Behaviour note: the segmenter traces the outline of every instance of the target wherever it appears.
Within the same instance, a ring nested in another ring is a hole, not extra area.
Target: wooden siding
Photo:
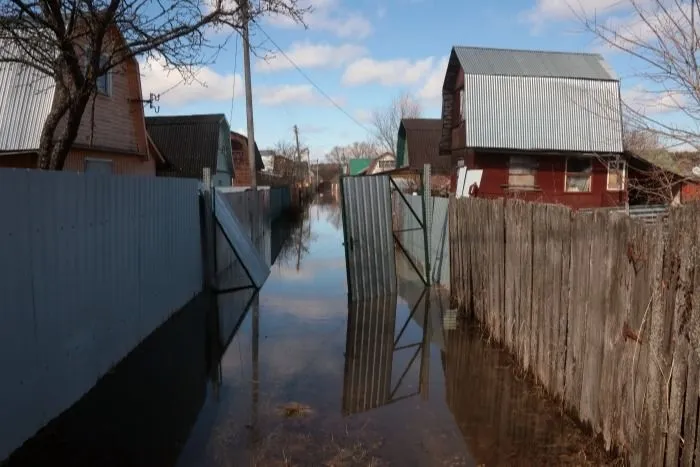
[[[565,205],[576,209],[625,205],[626,199],[626,191],[607,191],[607,167],[599,160],[593,160],[591,192],[565,192],[565,184],[566,156],[560,155],[536,155],[538,162],[538,168],[535,175],[535,184],[537,189],[532,191],[521,191],[508,190],[509,166],[510,154],[476,152],[474,167],[485,170],[483,176],[478,196],[484,198],[514,198],[529,201]]]
[[[152,159],[145,159],[141,157],[114,153],[102,152],[95,152],[87,150],[74,150],[69,154],[64,166],[64,171],[84,172],[86,158],[102,159],[111,160],[113,164],[113,174],[120,175],[140,175],[155,176],[156,171],[155,166],[155,161]]]
[[[140,74],[138,64],[134,59],[121,65],[114,70],[111,76],[111,92],[110,96],[98,94],[95,98],[94,105],[94,131],[91,131],[93,120],[93,103],[91,99],[85,110],[76,139],[75,144],[135,153],[144,155],[148,155],[147,142],[143,105],[140,101],[141,97]]]

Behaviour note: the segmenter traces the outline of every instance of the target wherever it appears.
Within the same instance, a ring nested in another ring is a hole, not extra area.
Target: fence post
[[[202,187],[200,202],[200,221],[202,248],[204,284],[205,289],[211,290],[216,288],[216,274],[217,270],[216,257],[216,224],[214,216],[214,197],[210,167],[203,168]]]
[[[431,168],[430,164],[424,164],[422,178],[422,184],[423,188],[422,193],[422,211],[425,255],[425,271],[426,285],[429,286],[432,284],[432,278],[431,265],[430,261],[431,257],[430,239],[432,231],[432,216],[431,193]]]

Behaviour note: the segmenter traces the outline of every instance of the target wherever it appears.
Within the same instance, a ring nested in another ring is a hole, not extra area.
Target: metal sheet
[[[615,81],[603,81],[538,77],[487,76],[465,76],[466,105],[465,110],[466,129],[466,143],[467,147],[503,149],[569,151],[606,153],[621,153],[623,149],[622,142],[622,128],[619,83]]]
[[[614,74],[600,54],[522,50],[502,49],[456,46],[454,50],[466,74],[485,75],[531,76],[577,78],[604,80],[616,79]]]
[[[397,298],[395,293],[384,297],[377,297],[364,301],[350,302],[348,312],[348,323],[346,343],[343,400],[343,415],[350,415],[370,410],[381,406],[389,402],[391,395],[392,369]]]
[[[0,62],[0,151],[23,150],[38,149],[42,129],[46,119],[52,107],[55,89],[55,84],[52,78],[43,74],[32,68],[14,63]],[[2,56],[12,56],[20,51],[15,46],[9,45],[4,41],[0,41],[0,48],[5,49]]]
[[[396,285],[394,245],[392,231],[390,181],[388,176],[360,176],[341,178],[343,207],[343,212],[348,290],[349,296],[355,301],[395,293]]]
[[[241,223],[233,212],[227,200],[218,190],[214,190],[215,195],[214,206],[215,216],[223,233],[227,238],[231,246],[235,251],[243,266],[250,276],[251,281],[258,289],[262,287],[270,272],[269,268],[265,261]]]

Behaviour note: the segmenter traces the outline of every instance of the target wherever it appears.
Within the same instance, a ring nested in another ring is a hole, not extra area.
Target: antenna
[[[155,94],[151,92],[148,99],[130,99],[130,101],[139,102],[147,104],[150,109],[154,110],[157,115],[160,109],[160,106],[154,103],[159,102],[160,98],[160,94]]]

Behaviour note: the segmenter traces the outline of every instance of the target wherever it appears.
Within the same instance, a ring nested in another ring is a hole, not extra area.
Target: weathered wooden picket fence
[[[505,345],[545,388],[605,440],[606,449],[617,448],[626,454],[631,465],[693,465],[700,460],[700,441],[697,434],[700,387],[700,251],[698,244],[700,205],[673,209],[666,224],[648,225],[625,216],[602,213],[574,213],[562,206],[528,204],[521,201],[452,200],[449,207],[452,297],[483,323],[493,338]]]

